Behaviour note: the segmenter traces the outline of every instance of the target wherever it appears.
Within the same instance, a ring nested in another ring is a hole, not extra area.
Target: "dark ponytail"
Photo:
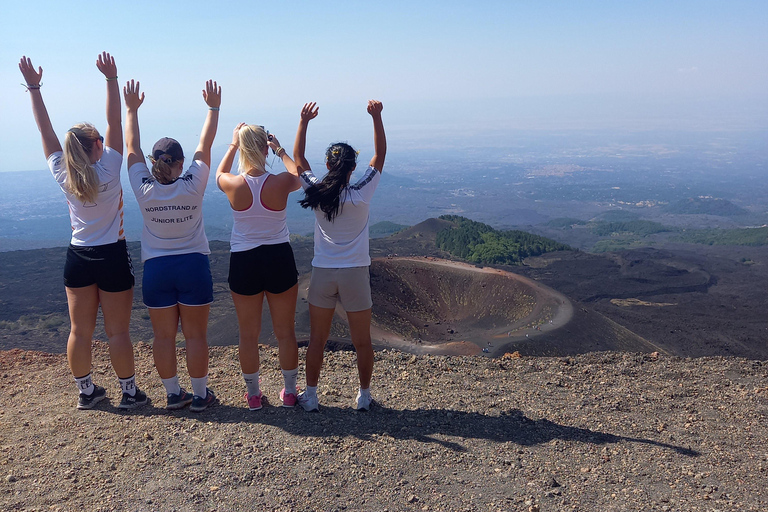
[[[326,154],[326,160],[329,170],[322,181],[306,189],[304,198],[298,202],[303,208],[318,209],[325,213],[326,218],[330,223],[342,211],[341,196],[348,185],[348,176],[354,169],[356,165],[357,152],[349,145],[345,143],[335,143],[328,147]]]

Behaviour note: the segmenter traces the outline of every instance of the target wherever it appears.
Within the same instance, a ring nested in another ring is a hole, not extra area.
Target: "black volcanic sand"
[[[65,511],[273,510],[278,511],[342,510],[541,511],[768,511],[768,447],[768,363],[723,357],[688,359],[652,355],[597,353],[564,358],[487,358],[456,356],[420,356],[386,350],[377,352],[372,392],[378,403],[369,413],[357,413],[350,408],[356,392],[355,356],[344,351],[327,354],[319,389],[320,413],[279,407],[277,395],[282,385],[276,348],[262,347],[262,389],[270,404],[252,413],[245,406],[236,346],[211,348],[210,384],[221,402],[201,413],[164,411],[165,394],[152,366],[151,346],[136,344],[137,384],[146,391],[154,403],[132,412],[116,410],[119,386],[109,365],[106,344],[94,344],[94,379],[108,389],[108,399],[89,412],[75,410],[76,392],[64,356],[17,350],[0,352],[0,469],[0,510]]]
[[[765,298],[768,287],[768,247],[703,246],[686,244],[633,250],[607,255],[596,255],[579,252],[552,253],[512,270],[560,291],[587,310],[606,317],[668,353],[689,357],[713,355],[731,355],[760,360],[768,359],[768,303]]]
[[[768,248],[677,245],[594,255],[573,250],[526,259],[524,267],[498,267],[529,278],[566,296],[573,305],[573,318],[560,329],[547,330],[548,323],[530,326],[506,340],[498,337],[505,316],[493,312],[478,322],[467,312],[459,329],[443,325],[452,319],[446,310],[436,317],[429,306],[434,297],[418,289],[434,282],[455,283],[456,297],[447,297],[449,302],[463,296],[461,275],[432,274],[419,270],[414,273],[372,268],[373,292],[376,298],[375,324],[406,342],[391,345],[417,353],[448,349],[456,353],[474,353],[480,347],[489,348],[488,356],[517,351],[524,355],[567,355],[599,350],[655,351],[680,356],[733,355],[759,360],[768,359],[768,317],[764,292],[768,287]],[[21,348],[58,353],[64,352],[69,328],[65,295],[61,277],[65,248],[0,252],[0,349]],[[238,342],[237,321],[226,281],[229,257],[227,242],[211,242],[211,262],[215,297],[209,324],[210,345],[232,345]],[[390,237],[370,241],[373,259],[397,256],[446,258],[446,254],[435,247],[435,233],[450,222],[431,219]],[[305,345],[309,334],[308,310],[305,297],[306,275],[311,270],[312,240],[300,238],[292,242],[302,281],[297,313],[297,337]],[[138,243],[130,243],[137,279],[131,327],[132,340],[150,342],[153,336],[148,314],[141,301],[141,268]],[[335,318],[329,349],[349,349],[348,330],[342,313]],[[265,304],[261,339],[266,344],[276,344]],[[94,337],[104,339],[103,327],[99,324]],[[492,309],[498,296],[491,300],[479,301]],[[435,290],[445,293],[450,287],[436,285]],[[516,304],[510,310],[520,312],[524,305]],[[473,300],[483,295],[473,292]]]

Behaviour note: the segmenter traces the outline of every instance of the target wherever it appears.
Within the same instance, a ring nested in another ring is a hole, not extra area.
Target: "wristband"
[[[24,84],[22,83],[21,85],[26,88],[27,93],[30,90],[38,90],[41,88],[42,84],[43,83],[35,84]]]
[[[221,109],[218,107],[209,107],[209,110],[214,111],[218,111]]]
[[[107,76],[106,81],[116,81],[118,80],[118,76],[113,76],[115,77],[108,77]]]
[[[283,147],[279,147],[275,150],[275,154],[278,156],[280,156],[280,152],[282,151],[285,152],[285,149]]]

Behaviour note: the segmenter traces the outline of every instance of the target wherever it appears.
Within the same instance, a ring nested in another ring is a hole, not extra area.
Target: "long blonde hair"
[[[91,154],[95,143],[100,137],[99,133],[94,126],[88,123],[81,123],[74,126],[66,133],[63,151],[66,173],[65,187],[81,202],[95,202],[98,196],[99,180],[91,161]]]
[[[255,125],[244,125],[239,132],[239,164],[238,169],[241,174],[250,170],[265,171],[266,158],[263,152],[267,146],[267,134],[263,127]]]

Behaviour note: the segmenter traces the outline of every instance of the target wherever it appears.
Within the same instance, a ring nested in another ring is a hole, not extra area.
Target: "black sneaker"
[[[167,394],[167,403],[166,410],[175,410],[180,409],[193,402],[193,395],[182,388],[178,394]]]
[[[147,396],[144,392],[137,388],[134,396],[128,395],[130,394],[123,393],[121,402],[118,406],[118,408],[123,409],[134,409],[146,404],[150,401]]]
[[[88,395],[81,393],[79,395],[77,409],[92,409],[95,405],[106,397],[106,392],[105,388],[95,385],[94,390],[90,395]]]
[[[210,389],[206,388],[206,396],[205,398],[195,395],[190,406],[190,410],[194,412],[200,412],[204,410],[209,406],[216,402],[216,397]]]

